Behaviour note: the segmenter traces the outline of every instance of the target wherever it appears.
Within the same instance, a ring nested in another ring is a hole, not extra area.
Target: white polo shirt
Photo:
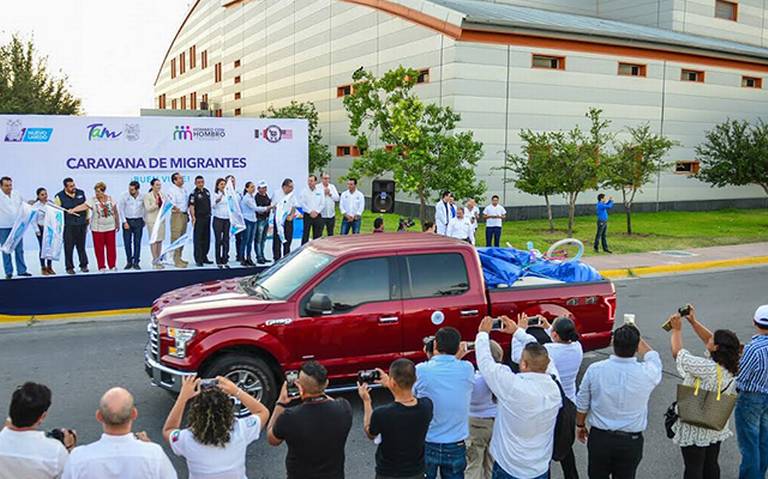
[[[448,225],[446,236],[462,240],[470,240],[474,233],[471,223],[469,218],[465,217],[461,219],[457,217],[451,219]]]
[[[0,192],[0,228],[12,228],[18,215],[23,199],[17,191],[12,190],[10,196],[1,191]]]
[[[43,431],[15,431],[6,427],[0,433],[0,479],[56,479],[60,477],[69,456],[64,446],[57,440],[46,437]]]
[[[495,206],[491,204],[484,208],[483,213],[484,215],[495,216],[506,216],[506,211],[504,207],[500,204]],[[486,220],[486,227],[501,227],[503,220],[500,218],[490,218]]]
[[[342,215],[361,216],[365,208],[365,200],[364,195],[357,188],[353,193],[348,190],[343,192],[340,197],[340,203],[339,207]]]
[[[298,203],[306,215],[313,211],[320,213],[324,207],[324,190],[322,185],[316,185],[313,191],[307,187],[300,195]]]
[[[159,445],[138,440],[130,433],[125,435],[117,436],[102,434],[101,439],[88,445],[76,447],[70,454],[70,458],[65,467],[62,479],[177,479],[177,474],[172,464]]]

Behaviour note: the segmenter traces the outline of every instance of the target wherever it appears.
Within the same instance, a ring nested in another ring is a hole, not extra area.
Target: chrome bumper
[[[162,387],[160,388],[179,393],[181,386],[181,377],[196,374],[192,372],[176,370],[163,365],[152,357],[149,345],[145,348],[144,359],[145,371],[149,377],[153,386]]]

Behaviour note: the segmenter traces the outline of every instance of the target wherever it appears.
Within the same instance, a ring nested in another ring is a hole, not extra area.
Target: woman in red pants
[[[105,193],[106,189],[105,183],[99,181],[94,188],[96,194],[85,203],[70,211],[75,213],[87,210],[91,210],[90,225],[92,233],[95,254],[100,272],[105,272],[108,266],[110,271],[116,271],[116,232],[120,226],[119,216],[116,204],[110,196]]]

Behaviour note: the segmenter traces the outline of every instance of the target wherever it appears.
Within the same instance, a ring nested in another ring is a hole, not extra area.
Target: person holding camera
[[[373,409],[368,384],[364,382],[358,382],[358,392],[364,407],[364,431],[369,438],[377,441],[378,445],[376,455],[376,479],[391,479],[396,478],[423,479],[425,472],[425,440],[428,428],[433,416],[433,405],[431,400],[425,397],[417,399],[413,394],[412,390],[416,380],[416,371],[414,363],[410,359],[402,358],[394,361],[390,366],[389,375],[378,369],[379,380],[374,381],[389,390],[395,399],[392,403]]]
[[[318,361],[310,360],[302,365],[295,384],[298,388],[298,398],[289,398],[287,382],[284,382],[268,428],[268,440],[270,445],[277,446],[287,442],[286,468],[288,479],[344,479],[345,445],[352,423],[352,411],[350,403],[344,398],[333,399],[324,393],[328,384],[327,371]]]
[[[729,330],[717,330],[713,333],[697,320],[693,305],[687,305],[682,311],[693,330],[705,345],[708,354],[704,357],[692,355],[683,345],[681,312],[676,313],[669,317],[668,322],[671,328],[671,349],[679,373],[683,378],[683,385],[693,386],[698,379],[703,390],[733,394],[735,390],[735,377],[738,372],[740,353],[740,342],[735,333]],[[684,463],[684,479],[718,479],[720,475],[718,457],[722,441],[733,435],[728,424],[723,430],[717,431],[685,423],[679,420],[671,427],[675,433],[674,443],[681,447]]]
[[[255,398],[224,377],[202,380],[194,376],[184,376],[180,393],[166,420],[163,430],[163,437],[169,444],[172,451],[177,455],[186,458],[190,479],[200,479],[214,477],[221,479],[242,479],[246,477],[246,452],[248,445],[258,439],[269,418],[269,410]],[[235,417],[235,407],[231,398],[241,402],[252,415],[248,417],[239,419]],[[184,429],[180,429],[185,407],[189,404],[188,420],[189,426]]]
[[[651,393],[662,380],[662,364],[658,353],[654,351],[641,336],[636,326],[627,323],[613,331],[613,355],[608,359],[591,364],[583,377],[576,399],[577,413],[577,439],[588,446],[588,472],[590,479],[633,479],[642,459],[644,442],[643,433],[647,426],[648,404]],[[643,362],[637,361],[636,354],[642,358]]]
[[[497,414],[497,399],[492,393],[480,372],[475,371],[474,385],[470,401],[469,424],[470,436],[467,445],[467,467],[465,473],[466,479],[491,479],[494,461],[490,453],[490,443],[494,425],[494,421]],[[504,352],[498,341],[490,340],[491,354],[495,362],[502,363]]]
[[[8,419],[4,427],[0,432],[0,479],[15,479],[22,478],[49,479],[60,478],[69,456],[68,452],[76,445],[76,432],[66,429],[55,430],[47,434],[39,429],[46,418],[51,404],[51,390],[44,385],[28,382],[16,388],[12,395]]]
[[[433,404],[433,417],[427,433],[425,447],[426,479],[435,479],[439,474],[442,479],[463,479],[466,466],[466,452],[465,441],[469,436],[469,428],[468,421],[470,400],[474,384],[474,367],[470,362],[462,360],[466,352],[466,344],[462,342],[459,331],[452,327],[443,327],[436,332],[432,345],[432,353],[430,357],[430,344],[425,345],[425,353],[430,359],[416,366],[416,382],[414,386],[414,393],[417,398],[430,398]]]

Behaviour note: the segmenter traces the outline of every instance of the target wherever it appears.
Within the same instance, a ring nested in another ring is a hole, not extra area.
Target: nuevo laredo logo
[[[129,141],[138,141],[140,138],[140,124],[126,124],[125,129],[126,139]]]
[[[173,140],[186,141],[192,141],[196,140],[205,141],[215,141],[223,139],[226,135],[226,132],[224,128],[193,128],[188,125],[179,125],[174,128],[173,136]]]
[[[48,142],[52,136],[53,128],[23,128],[21,120],[8,120],[6,126],[5,142]]]
[[[288,140],[292,139],[292,129],[282,129],[276,125],[271,125],[262,130],[254,130],[254,136],[256,139],[263,138],[271,143],[277,143],[284,139]]]
[[[106,140],[113,141],[118,139],[123,133],[123,131],[114,131],[109,129],[102,123],[95,123],[87,126],[88,132],[88,141],[101,141]]]

